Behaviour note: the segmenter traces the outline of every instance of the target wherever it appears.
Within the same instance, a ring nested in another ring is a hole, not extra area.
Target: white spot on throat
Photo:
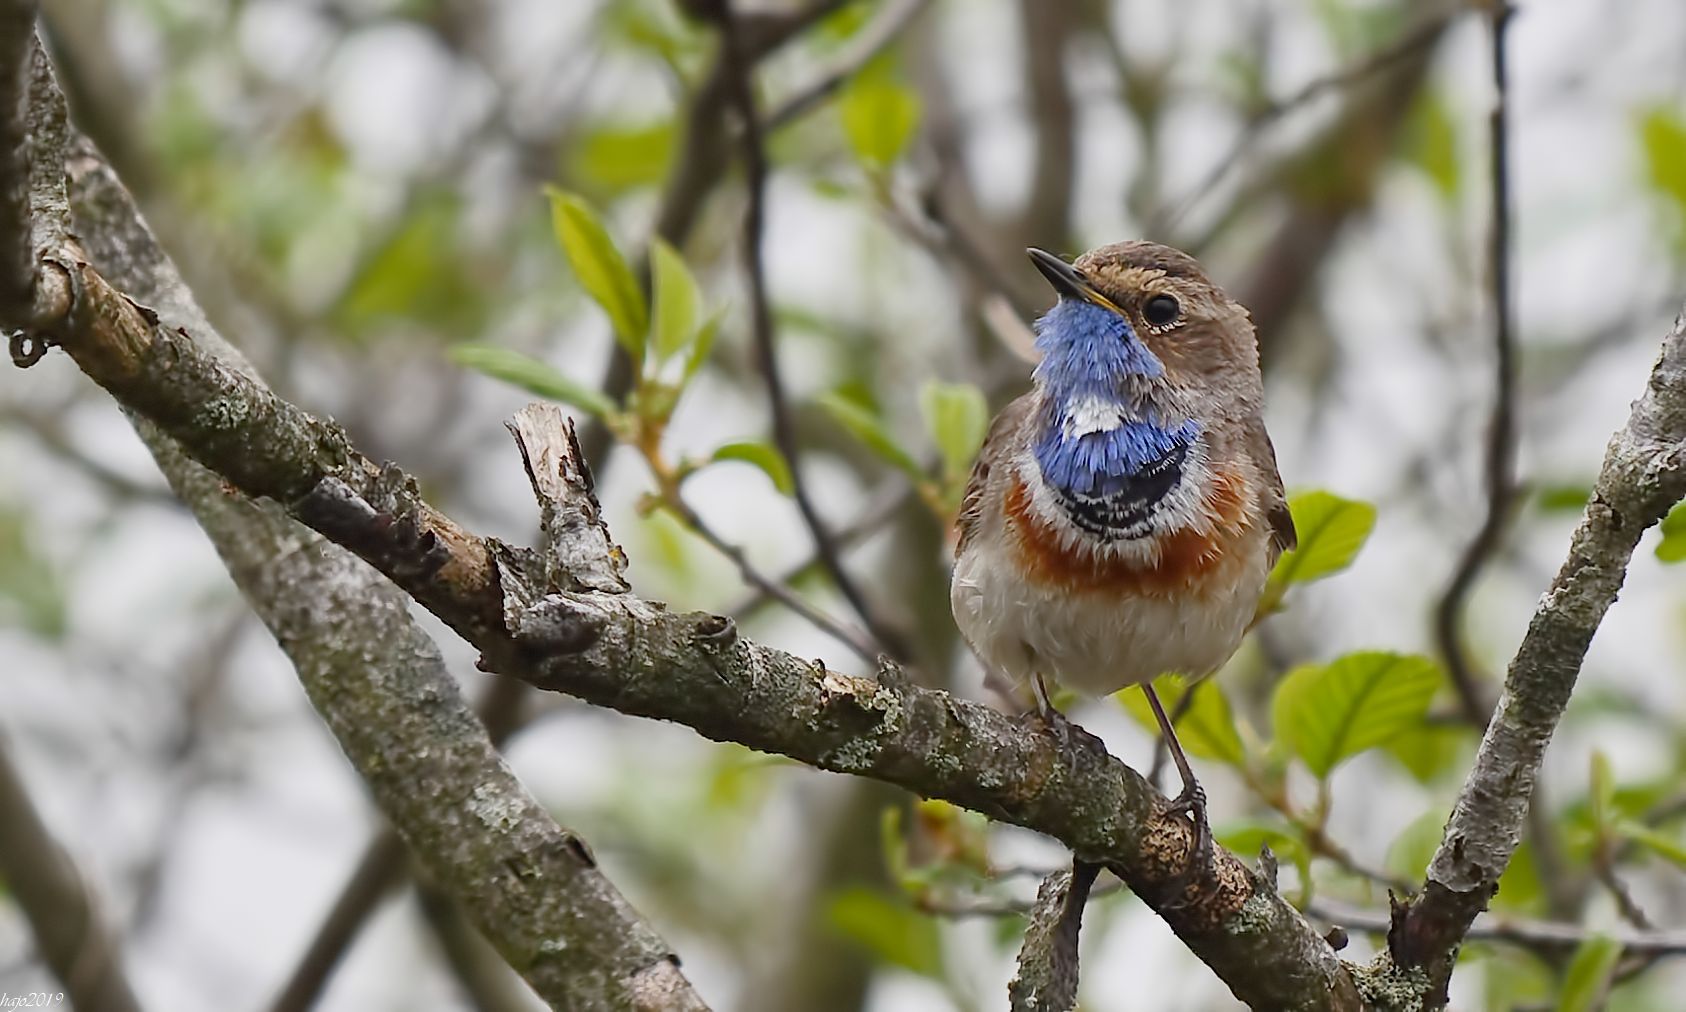
[[[1068,438],[1076,438],[1090,433],[1111,431],[1121,426],[1127,418],[1124,406],[1116,401],[1090,395],[1075,401],[1066,409],[1063,424],[1063,433]]]

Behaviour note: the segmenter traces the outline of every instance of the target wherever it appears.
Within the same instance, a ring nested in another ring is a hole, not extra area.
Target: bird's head
[[[1249,401],[1258,376],[1257,346],[1247,312],[1212,282],[1195,259],[1176,249],[1146,241],[1126,241],[1096,248],[1069,264],[1044,250],[1028,249],[1030,258],[1059,294],[1059,302],[1037,322],[1037,346],[1044,356],[1035,377],[1049,395],[1060,398],[1096,394],[1135,399],[1183,402],[1198,412],[1202,401]]]
[[[1259,410],[1262,394],[1253,329],[1246,311],[1222,292],[1188,254],[1151,242],[1131,241],[1100,247],[1069,263],[1039,249],[1027,251],[1060,296],[1057,304],[1036,322],[1036,345],[1043,355],[1033,377],[1042,397],[1031,435],[1032,450],[1041,474],[1071,522],[1086,533],[1107,540],[1137,537],[1196,516],[1212,472],[1207,464],[1234,445],[1239,423]]]

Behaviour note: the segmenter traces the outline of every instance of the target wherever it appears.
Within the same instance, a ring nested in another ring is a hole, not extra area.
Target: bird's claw
[[[1074,722],[1061,711],[1051,705],[1038,705],[1037,718],[1054,741],[1068,775],[1076,774],[1079,750],[1094,750],[1105,751],[1105,744],[1095,735]]]
[[[1167,814],[1177,815],[1186,814],[1190,819],[1193,835],[1187,861],[1182,869],[1166,883],[1166,895],[1170,898],[1167,906],[1180,909],[1191,901],[1189,887],[1208,878],[1213,867],[1214,845],[1206,813],[1207,801],[1204,789],[1197,781],[1189,782],[1167,808]]]

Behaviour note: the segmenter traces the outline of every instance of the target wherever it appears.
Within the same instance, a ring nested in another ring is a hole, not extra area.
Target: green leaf
[[[686,348],[697,335],[697,323],[701,302],[697,285],[682,256],[666,241],[658,237],[652,244],[651,255],[655,317],[653,338],[656,361],[661,362]]]
[[[1591,487],[1583,484],[1565,484],[1542,488],[1536,493],[1535,502],[1540,510],[1547,512],[1581,513],[1592,493]]]
[[[829,392],[819,395],[818,402],[836,422],[883,459],[904,471],[917,481],[923,481],[925,477],[922,468],[912,455],[901,446],[889,432],[882,420],[861,404],[836,392]]]
[[[1593,935],[1579,946],[1565,971],[1557,1009],[1561,1012],[1595,1012],[1606,993],[1623,948],[1615,939],[1600,935]]]
[[[1396,736],[1382,747],[1396,759],[1421,783],[1427,785],[1449,770],[1461,769],[1463,756],[1476,739],[1474,732],[1468,726],[1420,721]]]
[[[609,418],[617,413],[617,407],[606,395],[568,377],[546,364],[515,351],[484,344],[458,344],[449,349],[449,357],[457,364],[511,384],[539,396],[575,407],[599,418]]]
[[[1615,811],[1615,784],[1607,755],[1602,750],[1593,749],[1590,759],[1589,788],[1590,813],[1593,826],[1602,833],[1608,826]]]
[[[1499,880],[1499,889],[1492,901],[1493,909],[1529,914],[1543,913],[1545,896],[1544,884],[1533,857],[1533,846],[1525,841],[1519,845]]]
[[[572,172],[598,188],[613,191],[656,184],[663,180],[674,149],[675,125],[671,119],[631,126],[614,121],[603,122],[587,127],[578,141],[569,147],[568,158]]]
[[[827,903],[826,914],[831,925],[846,936],[862,944],[881,960],[933,979],[942,979],[942,957],[938,925],[933,919],[923,916],[875,891],[862,887],[854,887],[836,892]]]
[[[1237,768],[1244,766],[1246,754],[1229,704],[1218,683],[1207,680],[1188,685],[1175,676],[1165,676],[1155,682],[1155,689],[1169,714],[1173,715],[1185,692],[1195,692],[1189,709],[1175,725],[1178,739],[1187,753],[1199,758],[1215,760]],[[1144,693],[1132,687],[1115,694],[1126,709],[1144,728],[1157,733],[1158,723]]]
[[[883,170],[895,162],[905,149],[917,126],[921,111],[920,101],[915,93],[895,80],[884,60],[875,60],[851,78],[839,99],[839,110],[843,128],[852,149],[861,161],[874,170]]]
[[[1277,859],[1294,865],[1299,872],[1302,890],[1309,889],[1311,882],[1311,854],[1303,839],[1288,827],[1277,823],[1255,820],[1243,820],[1214,828],[1213,839],[1238,856],[1246,859],[1258,856],[1266,845]]]
[[[1420,721],[1442,679],[1439,667],[1427,657],[1378,651],[1351,653],[1326,665],[1304,665],[1290,672],[1276,688],[1272,708],[1275,732],[1316,776],[1325,779],[1342,760],[1384,743]]]
[[[1680,211],[1686,212],[1686,121],[1672,104],[1654,106],[1642,115],[1639,126],[1641,145],[1651,185]]]
[[[1686,500],[1672,507],[1659,526],[1662,537],[1655,549],[1656,557],[1667,564],[1686,560]]]
[[[920,390],[920,405],[929,432],[943,458],[945,475],[952,480],[967,474],[985,436],[989,423],[987,402],[982,391],[971,384],[952,384],[932,381],[925,384]]]
[[[1686,868],[1686,846],[1679,840],[1653,828],[1630,820],[1617,821],[1613,828],[1621,836],[1649,850],[1679,867]]]
[[[788,463],[777,448],[767,443],[754,441],[739,441],[718,447],[710,458],[715,461],[736,460],[752,464],[766,473],[781,494],[790,495],[794,493],[794,480]]]
[[[1460,962],[1467,959],[1484,964],[1483,1004],[1478,1007],[1493,1012],[1506,1012],[1526,1008],[1549,1008],[1551,998],[1557,993],[1557,978],[1554,970],[1547,967],[1536,954],[1508,946],[1471,942],[1460,950]]]
[[[1423,172],[1443,198],[1449,201],[1457,197],[1461,180],[1461,167],[1456,124],[1444,96],[1433,90],[1425,90],[1417,100],[1407,120],[1403,141],[1407,159]]]
[[[681,388],[687,385],[706,361],[713,348],[724,318],[724,308],[710,316],[697,331],[684,365],[680,381]]]
[[[447,337],[468,336],[483,330],[488,307],[485,287],[463,255],[460,200],[424,194],[399,228],[369,253],[333,310],[335,324],[349,335],[363,336],[398,321],[410,321]]]
[[[638,283],[595,210],[580,196],[547,187],[551,203],[553,228],[557,239],[583,288],[608,314],[617,339],[636,362],[641,360],[645,335],[649,328],[648,313],[643,294]]]
[[[1376,507],[1366,502],[1343,498],[1327,491],[1310,491],[1293,496],[1289,503],[1298,536],[1298,548],[1282,555],[1271,576],[1271,582],[1284,586],[1317,580],[1347,568],[1372,532],[1376,517]]]
[[[1447,816],[1441,811],[1431,809],[1408,825],[1389,847],[1385,863],[1388,871],[1401,878],[1411,881],[1421,880],[1440,843]]]
[[[41,551],[42,544],[29,516],[21,510],[0,504],[0,628],[15,626],[25,629],[46,640],[62,641],[69,629],[68,603],[59,574],[51,562]]]

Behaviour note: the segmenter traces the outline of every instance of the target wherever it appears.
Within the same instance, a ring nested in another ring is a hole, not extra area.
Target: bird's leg
[[[1034,675],[1032,681],[1038,716],[1055,740],[1064,759],[1068,773],[1075,773],[1076,763],[1076,747],[1091,745],[1105,753],[1105,745],[1099,738],[1073,722],[1052,703],[1051,694],[1042,674],[1039,670]]]
[[[1206,797],[1175,734],[1174,727],[1151,684],[1143,682],[1142,687],[1158,722],[1164,741],[1179,772],[1183,786],[1182,791],[1171,803],[1170,812],[1188,814],[1193,828],[1193,842],[1188,863],[1170,884],[1169,893],[1173,896],[1181,895],[1195,877],[1203,877],[1211,866],[1213,854],[1213,844],[1206,814]]]

